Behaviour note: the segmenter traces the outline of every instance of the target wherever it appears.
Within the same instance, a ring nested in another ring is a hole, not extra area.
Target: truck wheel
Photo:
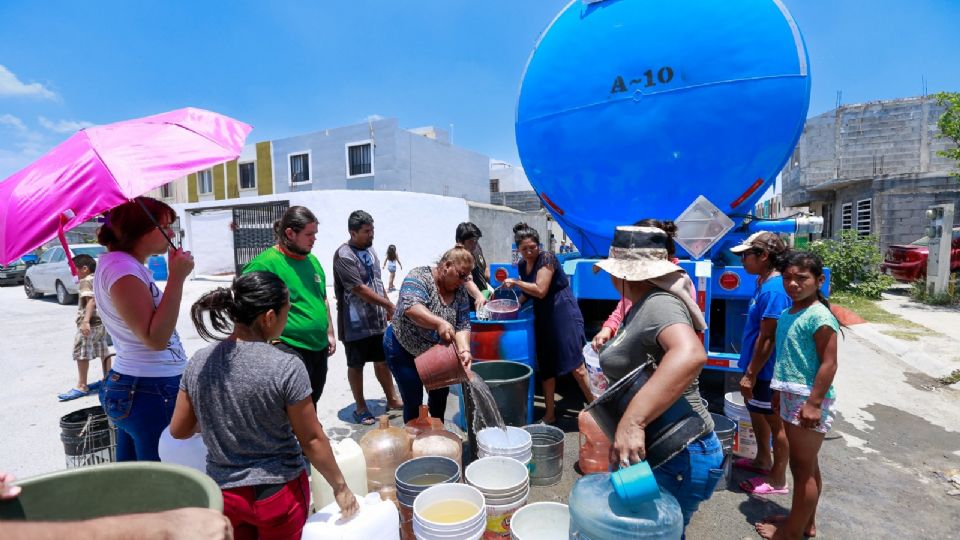
[[[33,286],[31,281],[29,278],[25,278],[24,283],[24,290],[27,298],[32,299],[36,299],[42,296]]]
[[[57,300],[59,304],[64,305],[71,304],[77,302],[78,297],[76,294],[72,294],[68,293],[64,285],[60,281],[56,281],[56,294]]]

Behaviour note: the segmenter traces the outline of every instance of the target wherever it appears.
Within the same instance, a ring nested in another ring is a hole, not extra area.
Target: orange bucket
[[[416,368],[425,388],[429,391],[469,381],[468,377],[460,361],[455,348],[452,344],[446,345],[439,344],[432,347],[415,358]]]

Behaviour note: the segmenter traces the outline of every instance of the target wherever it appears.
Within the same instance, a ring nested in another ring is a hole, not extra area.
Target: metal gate
[[[236,274],[240,275],[245,265],[266,249],[276,244],[277,240],[275,236],[273,226],[275,221],[281,218],[290,205],[288,200],[244,206],[232,208],[233,220],[234,254]]]

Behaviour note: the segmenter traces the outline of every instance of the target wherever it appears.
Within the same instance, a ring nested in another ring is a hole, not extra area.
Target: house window
[[[199,171],[197,174],[198,192],[200,194],[208,194],[213,192],[212,170],[208,169],[208,170]]]
[[[799,166],[800,164],[800,157],[799,146],[797,146],[794,151],[792,155],[792,160],[791,158],[792,165],[790,165],[794,168]]]
[[[168,183],[162,185],[160,189],[161,193],[161,198],[168,199],[173,197],[173,187],[172,183]]]
[[[490,192],[493,193],[499,193],[500,189],[499,188],[499,179],[490,179]]]
[[[841,230],[849,230],[853,228],[853,203],[844,203],[841,207]]]
[[[299,154],[291,154],[289,157],[290,171],[290,183],[296,183],[309,182],[310,178],[309,153],[301,153]]]
[[[863,236],[870,235],[872,228],[872,199],[865,199],[857,202],[857,206],[856,229],[859,235]]]
[[[250,162],[248,163],[243,163],[239,164],[239,179],[240,189],[256,189],[255,164],[256,163]]]
[[[346,145],[347,161],[347,177],[365,176],[373,174],[373,165],[372,142],[356,143]]]

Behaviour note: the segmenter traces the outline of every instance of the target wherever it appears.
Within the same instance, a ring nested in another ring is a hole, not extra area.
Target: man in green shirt
[[[313,402],[316,406],[325,385],[329,356],[334,354],[336,347],[334,327],[329,320],[330,311],[326,293],[325,273],[319,261],[311,252],[316,239],[318,220],[310,210],[302,206],[293,206],[273,225],[279,243],[260,254],[247,264],[243,272],[263,271],[272,272],[283,280],[289,289],[291,307],[286,326],[276,345],[280,349],[298,356],[304,362],[311,382]]]

